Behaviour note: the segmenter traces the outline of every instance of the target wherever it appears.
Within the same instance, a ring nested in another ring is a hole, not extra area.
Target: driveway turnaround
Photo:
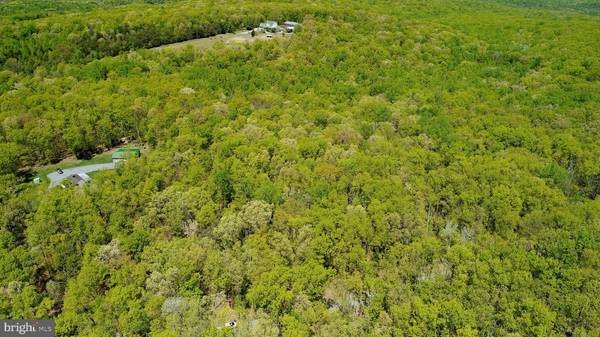
[[[50,188],[57,184],[71,175],[75,174],[86,173],[110,169],[114,169],[116,163],[110,162],[112,163],[95,164],[76,167],[68,168],[63,169],[63,173],[61,174],[56,171],[52,172],[47,175],[50,181]]]

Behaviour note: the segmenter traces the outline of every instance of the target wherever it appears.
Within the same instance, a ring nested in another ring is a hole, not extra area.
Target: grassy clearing
[[[200,49],[208,49],[220,43],[227,45],[234,44],[238,44],[251,43],[260,40],[265,40],[287,38],[293,34],[273,33],[271,38],[264,33],[257,33],[255,37],[251,35],[250,31],[239,31],[241,32],[222,34],[205,38],[196,39],[170,44],[169,44],[154,48],[156,50],[172,49],[177,50],[182,49],[189,46]]]
[[[59,168],[63,169],[76,167],[94,164],[109,163],[112,161],[112,153],[104,152],[106,153],[99,154],[90,159],[86,160],[67,160],[54,164],[40,167],[33,170],[33,175],[41,177],[44,182],[49,182],[47,175],[52,172],[57,170]]]

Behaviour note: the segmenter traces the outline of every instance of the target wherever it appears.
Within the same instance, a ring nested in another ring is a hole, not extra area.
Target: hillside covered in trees
[[[515,6],[533,8],[540,8],[558,10],[573,10],[595,15],[600,15],[600,0],[494,0],[498,2]]]
[[[57,336],[224,336],[425,336],[596,337],[600,333],[600,18],[555,1],[462,0],[289,1],[11,1],[0,1],[0,318],[50,318],[56,321]],[[38,170],[69,157],[88,158],[121,144],[124,138],[147,146],[142,156],[96,174],[86,185],[49,188],[31,180]],[[234,45],[216,43],[211,49],[151,50],[161,45],[247,29],[267,20],[298,21],[301,25],[291,37]]]

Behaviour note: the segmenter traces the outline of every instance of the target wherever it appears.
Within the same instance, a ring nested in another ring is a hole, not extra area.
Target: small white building
[[[275,21],[265,21],[267,22],[260,23],[259,28],[261,28],[267,31],[275,32],[278,28],[278,23]]]
[[[291,21],[285,21],[283,26],[287,32],[294,32],[295,28],[299,25],[297,22]]]

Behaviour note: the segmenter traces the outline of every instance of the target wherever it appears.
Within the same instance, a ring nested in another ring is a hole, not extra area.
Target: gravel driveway
[[[110,162],[112,163],[95,164],[63,169],[63,174],[60,174],[56,171],[52,172],[47,175],[50,181],[50,187],[54,186],[64,179],[73,174],[88,173],[97,171],[110,169],[114,169],[116,163]]]

